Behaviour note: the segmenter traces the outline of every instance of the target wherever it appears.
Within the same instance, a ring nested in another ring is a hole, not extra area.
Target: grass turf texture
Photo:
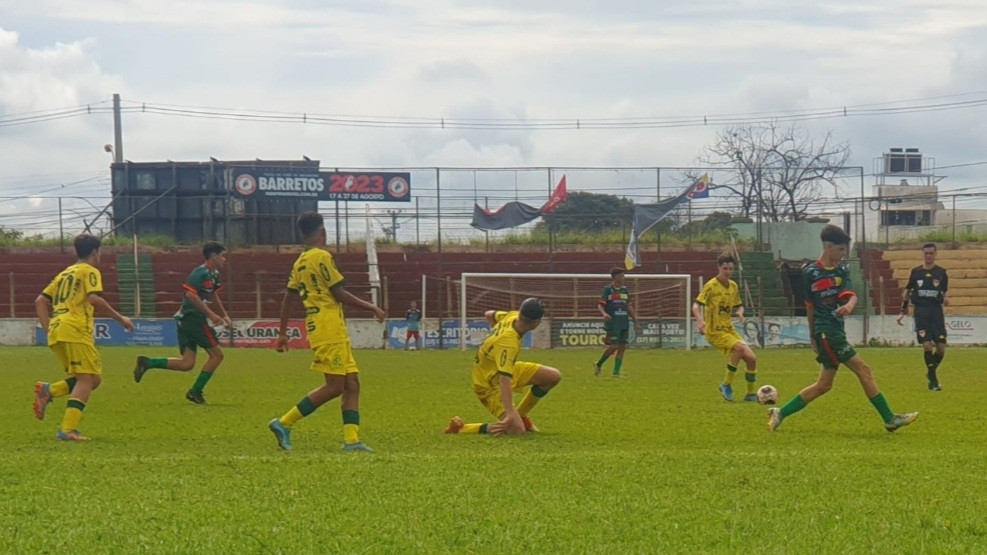
[[[769,434],[763,406],[721,400],[717,390],[725,361],[714,352],[629,351],[623,380],[592,377],[596,350],[526,352],[523,357],[561,368],[565,379],[531,413],[543,433],[517,438],[442,435],[441,431],[453,414],[473,422],[487,417],[469,387],[469,352],[357,352],[362,371],[362,436],[375,453],[343,453],[338,400],[296,425],[291,453],[280,452],[266,425],[319,383],[320,376],[307,371],[308,351],[229,350],[219,373],[206,390],[208,406],[194,406],[182,398],[196,374],[151,370],[139,386],[130,375],[135,354],[168,354],[162,349],[105,348],[105,384],[94,394],[80,429],[94,440],[87,444],[61,444],[53,439],[65,405],[65,398],[54,401],[44,422],[33,420],[32,383],[61,376],[46,348],[0,348],[0,553],[701,553],[942,553],[981,552],[987,545],[987,482],[984,478],[983,349],[951,349],[940,372],[945,392],[927,391],[920,349],[862,349],[895,411],[922,411],[917,423],[894,434],[887,433],[850,372],[843,369],[832,392]],[[761,350],[761,381],[779,388],[782,403],[814,378],[816,370],[808,350]],[[740,374],[734,391],[745,387]]]

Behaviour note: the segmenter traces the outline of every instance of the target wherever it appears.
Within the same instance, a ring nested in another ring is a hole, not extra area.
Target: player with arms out
[[[557,369],[536,363],[516,361],[525,334],[537,328],[545,312],[545,307],[539,299],[529,298],[523,301],[517,311],[486,311],[485,316],[492,329],[476,353],[471,373],[474,392],[480,401],[499,421],[492,423],[466,423],[458,416],[454,417],[444,432],[448,434],[467,433],[471,434],[514,435],[538,431],[527,416],[539,401],[544,396],[561,381],[561,373]],[[523,392],[527,389],[521,401],[515,408],[513,398],[514,392]]]
[[[140,383],[146,372],[151,369],[163,369],[186,372],[194,368],[199,346],[207,352],[208,358],[195,382],[186,394],[186,399],[197,404],[205,404],[203,390],[223,360],[224,356],[212,326],[225,326],[232,331],[232,322],[218,294],[221,289],[220,274],[226,263],[226,249],[220,242],[210,241],[203,245],[202,252],[205,262],[191,272],[183,285],[183,302],[175,317],[177,321],[177,332],[181,358],[149,357],[138,355],[133,375],[135,382]],[[215,304],[215,311],[210,307]]]
[[[909,299],[914,307],[914,314],[917,343],[923,345],[929,391],[938,391],[942,389],[937,376],[937,370],[945,355],[947,333],[943,308],[949,304],[947,271],[936,264],[937,248],[935,243],[927,243],[922,247],[924,264],[912,269],[904,292],[901,313],[897,320],[898,325],[903,325],[902,319],[908,315]]]
[[[305,307],[308,338],[314,357],[310,370],[324,374],[324,384],[310,392],[284,415],[269,422],[269,428],[276,437],[279,447],[285,450],[291,450],[291,429],[294,424],[331,400],[341,396],[344,442],[343,449],[347,451],[373,451],[359,439],[359,404],[360,382],[343,311],[344,305],[372,312],[379,323],[383,322],[386,315],[380,308],[353,295],[344,288],[344,278],[337,269],[334,258],[325,248],[327,236],[323,217],[315,211],[303,213],[298,219],[297,225],[306,247],[293,265],[281,307],[280,330],[275,349],[282,353],[288,346],[287,328],[290,312],[290,299],[297,294]]]
[[[849,271],[841,261],[846,257],[850,242],[850,236],[837,226],[827,225],[822,230],[820,236],[823,246],[822,254],[816,262],[807,264],[801,272],[806,303],[811,344],[821,368],[816,382],[805,388],[782,407],[769,409],[768,429],[775,432],[785,419],[796,413],[831,389],[840,365],[844,364],[856,375],[866,396],[882,418],[886,430],[892,432],[913,422],[919,413],[894,414],[875,381],[870,367],[855,351],[848,341],[844,329],[844,318],[851,314],[857,303],[857,297],[852,288]]]
[[[732,321],[732,316],[735,311],[740,322],[744,322],[744,308],[742,303],[738,284],[731,279],[736,261],[731,254],[722,254],[717,259],[718,273],[705,284],[691,307],[697,322],[697,332],[706,336],[708,343],[728,357],[727,367],[724,380],[718,388],[725,401],[733,401],[732,384],[737,371],[739,362],[743,360],[746,367],[745,378],[747,386],[744,401],[756,402],[757,358],[750,346],[738,333]],[[705,315],[701,312],[705,307]]]
[[[633,301],[625,284],[624,269],[615,266],[611,271],[612,282],[603,289],[598,305],[598,309],[604,321],[605,337],[604,341],[608,346],[594,366],[594,375],[598,377],[602,374],[602,366],[610,356],[615,355],[615,361],[612,375],[615,379],[621,377],[621,369],[624,356],[629,339],[630,326],[633,321],[636,333],[640,332],[633,306]]]
[[[406,313],[406,323],[407,329],[404,349],[408,350],[411,339],[415,339],[415,343],[411,348],[420,348],[420,324],[422,317],[421,311],[417,309],[417,302],[411,301],[409,310]]]
[[[61,272],[43,291],[34,303],[41,326],[47,330],[48,345],[69,377],[55,383],[37,382],[35,386],[34,412],[39,421],[44,419],[47,407],[53,398],[70,395],[63,420],[56,433],[56,439],[63,441],[89,441],[77,430],[91,393],[101,384],[102,362],[94,341],[94,307],[98,308],[118,322],[128,331],[134,330],[131,320],[117,312],[102,296],[103,290],[100,272],[97,268],[100,258],[101,239],[92,235],[82,234],[75,238],[74,245],[78,261]]]

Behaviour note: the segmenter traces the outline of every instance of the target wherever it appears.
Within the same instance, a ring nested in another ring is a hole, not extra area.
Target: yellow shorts
[[[721,333],[709,334],[706,335],[707,342],[711,345],[719,350],[725,355],[729,356],[737,343],[746,343],[742,337],[738,333],[720,332]]]
[[[57,342],[49,346],[66,372],[71,375],[85,374],[102,375],[102,370],[101,358],[95,346],[82,343]]]
[[[474,376],[473,381],[474,391],[480,401],[495,417],[500,418],[504,415],[505,411],[502,401],[499,387],[496,381],[492,384],[481,380]],[[542,365],[538,363],[516,361],[513,368],[512,381],[512,388],[514,392],[519,393],[529,386],[535,375]]]
[[[350,341],[339,343],[324,344],[312,348],[314,359],[310,367],[311,370],[325,374],[336,375],[344,375],[352,373],[358,373],[357,365],[352,350]]]

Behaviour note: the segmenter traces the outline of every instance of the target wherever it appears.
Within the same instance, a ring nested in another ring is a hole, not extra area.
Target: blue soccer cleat
[[[60,441],[73,442],[85,442],[90,441],[90,438],[82,435],[78,430],[74,430],[69,432],[64,432],[59,428],[56,433],[56,439]]]
[[[51,402],[52,398],[50,391],[50,384],[47,382],[37,382],[34,389],[35,393],[35,397],[33,406],[34,414],[38,420],[43,420],[46,412],[47,405]]]
[[[749,393],[744,396],[743,400],[746,402],[756,402],[758,399],[756,394],[754,393]]]
[[[732,386],[728,384],[722,384],[719,386],[719,390],[722,396],[726,401],[731,402],[733,401],[733,397]]]
[[[289,451],[291,450],[291,443],[290,436],[291,430],[280,423],[279,419],[275,418],[269,424],[269,428],[275,436],[279,446],[282,450]]]
[[[361,451],[372,452],[373,450],[368,446],[361,441],[356,442],[344,444],[342,448],[343,451]]]

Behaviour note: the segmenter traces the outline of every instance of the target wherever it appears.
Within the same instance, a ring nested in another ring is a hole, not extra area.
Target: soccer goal
[[[460,331],[459,335],[461,350],[482,341],[483,327],[472,323],[483,319],[486,310],[515,310],[526,297],[538,297],[544,301],[547,309],[543,324],[550,326],[552,348],[602,346],[605,333],[598,305],[604,287],[613,281],[609,274],[463,273],[459,285]],[[690,349],[692,344],[691,301],[691,276],[687,274],[638,274],[626,273],[625,279],[641,329],[640,335],[631,330],[630,345],[634,347],[668,348],[675,347]]]

